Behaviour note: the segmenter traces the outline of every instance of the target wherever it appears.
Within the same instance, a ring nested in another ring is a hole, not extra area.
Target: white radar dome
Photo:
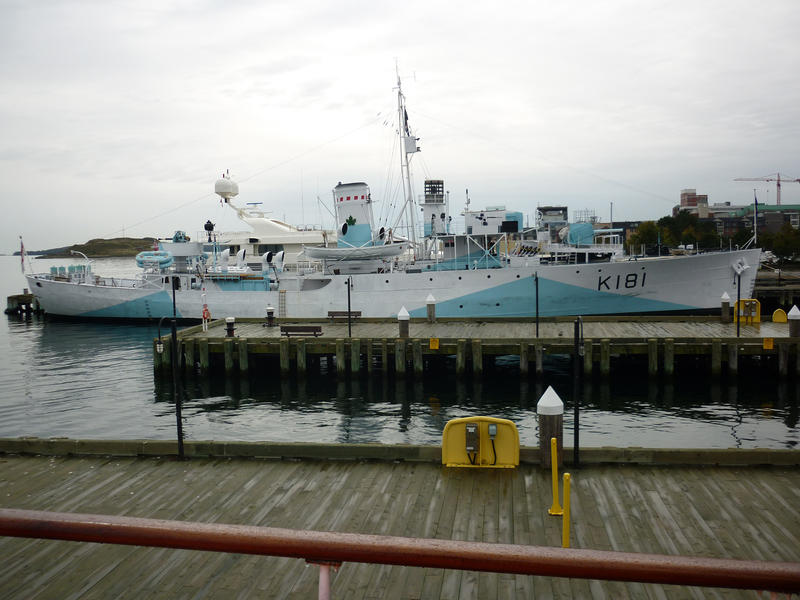
[[[215,193],[223,198],[223,199],[228,200],[238,195],[239,191],[237,183],[227,177],[219,178],[215,183]]]

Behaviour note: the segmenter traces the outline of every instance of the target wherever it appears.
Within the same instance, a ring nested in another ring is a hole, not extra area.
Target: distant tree
[[[654,221],[644,221],[639,226],[635,232],[630,237],[629,242],[632,246],[637,247],[644,245],[647,246],[658,244],[659,238],[659,229]]]
[[[790,259],[799,254],[800,254],[800,232],[792,227],[789,223],[785,223],[779,231],[775,234],[771,244],[771,248],[776,255],[782,259]]]

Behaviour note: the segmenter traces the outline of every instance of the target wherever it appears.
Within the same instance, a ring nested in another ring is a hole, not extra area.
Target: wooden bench
[[[350,311],[348,314],[348,311],[328,311],[328,318],[333,321],[342,320],[347,320],[348,317],[353,318],[361,318],[361,311]]]
[[[322,335],[322,327],[318,325],[280,325],[280,334],[288,337],[293,336],[312,336],[316,337]]]

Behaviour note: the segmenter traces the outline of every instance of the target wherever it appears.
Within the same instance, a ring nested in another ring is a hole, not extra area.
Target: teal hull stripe
[[[539,278],[539,316],[610,314],[691,310],[699,307],[602,292]],[[532,276],[446,301],[437,302],[436,315],[442,317],[533,317],[536,313],[535,285]],[[412,317],[425,317],[427,308],[422,307],[409,311]]]
[[[153,294],[134,300],[97,310],[84,313],[78,316],[100,318],[117,318],[140,319],[159,318],[163,316],[172,316],[173,312],[172,296],[166,291],[160,291]],[[181,318],[182,314],[178,310],[176,317]]]

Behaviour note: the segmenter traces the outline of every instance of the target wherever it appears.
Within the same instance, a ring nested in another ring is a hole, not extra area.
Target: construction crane
[[[755,178],[737,178],[733,181],[759,181],[770,182],[775,181],[777,186],[776,201],[777,205],[781,205],[781,183],[789,182],[800,183],[800,178],[794,178],[782,176],[780,173],[775,173],[767,176]]]

